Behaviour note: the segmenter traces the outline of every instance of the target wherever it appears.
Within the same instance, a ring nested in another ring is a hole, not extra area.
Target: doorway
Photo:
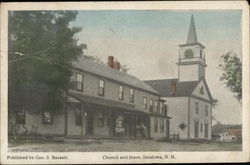
[[[94,121],[93,116],[93,112],[89,111],[88,113],[87,111],[87,121],[86,134],[89,135],[93,135],[93,119]]]

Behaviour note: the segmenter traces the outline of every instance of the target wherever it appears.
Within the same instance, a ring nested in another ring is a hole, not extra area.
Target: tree
[[[78,44],[78,40],[75,38],[75,34],[81,31],[81,27],[70,27],[70,22],[75,20],[78,12],[72,11],[13,11],[9,13],[9,24],[8,43],[9,47],[8,51],[9,67],[9,107],[15,109],[15,106],[19,106],[22,104],[27,104],[31,103],[33,105],[40,102],[37,106],[42,105],[38,109],[50,111],[53,113],[63,109],[64,97],[64,92],[68,89],[70,84],[71,68],[72,62],[78,59],[79,56],[82,55],[84,46],[83,44]],[[46,91],[46,93],[42,95],[39,93]],[[26,93],[27,97],[23,97]],[[35,106],[32,110],[36,109]],[[35,96],[34,93],[38,93]]]
[[[223,61],[223,63],[219,65],[219,66],[223,72],[220,78],[220,80],[225,82],[227,88],[229,88],[232,93],[234,93],[235,96],[238,101],[241,102],[242,98],[242,62],[240,58],[238,57],[236,53],[232,52],[229,52],[224,55],[220,56]]]

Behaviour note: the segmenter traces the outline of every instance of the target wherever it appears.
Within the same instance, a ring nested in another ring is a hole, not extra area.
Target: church
[[[170,135],[178,135],[179,139],[185,140],[200,139],[207,140],[211,140],[212,111],[212,103],[213,99],[207,84],[205,76],[205,69],[207,65],[205,57],[205,46],[198,41],[196,31],[194,19],[193,14],[191,19],[186,43],[179,45],[179,58],[177,63],[178,69],[178,78],[174,79],[166,79],[150,80],[144,81],[156,90],[161,94],[162,99],[166,100],[167,104],[168,114],[172,118],[170,122]]]

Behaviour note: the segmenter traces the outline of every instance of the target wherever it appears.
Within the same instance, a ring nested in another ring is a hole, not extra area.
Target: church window
[[[197,102],[195,102],[195,109],[197,115],[199,112],[199,103]]]
[[[208,116],[208,105],[205,105],[205,115]]]
[[[190,49],[189,49],[185,51],[185,58],[193,58],[193,51]]]
[[[180,129],[184,130],[186,128],[186,124],[182,122],[179,126]]]
[[[204,95],[204,90],[203,86],[201,86],[200,91],[201,94]]]

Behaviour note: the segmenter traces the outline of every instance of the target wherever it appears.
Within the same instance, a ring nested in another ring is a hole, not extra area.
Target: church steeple
[[[205,60],[205,51],[204,53],[205,46],[202,45],[197,39],[196,29],[194,20],[194,16],[192,14],[188,31],[187,42],[184,44],[179,45],[180,48],[179,53],[179,60],[177,64],[178,66],[178,73],[179,81],[197,81],[201,79],[203,77],[205,77],[205,67],[207,66]]]
[[[196,43],[197,41],[196,28],[195,27],[194,18],[192,14],[189,28],[187,39],[187,42],[185,43],[189,44],[192,43]]]

